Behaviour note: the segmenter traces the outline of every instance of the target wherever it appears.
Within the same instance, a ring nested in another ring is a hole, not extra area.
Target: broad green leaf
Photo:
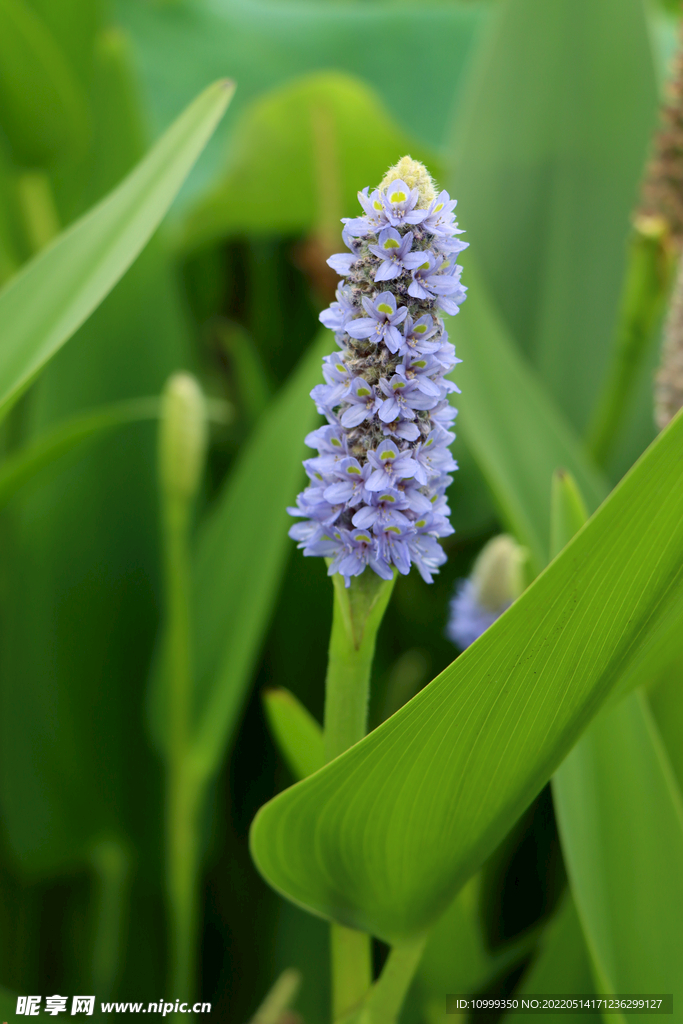
[[[14,277],[0,294],[0,319],[2,334],[0,353],[0,411],[28,386],[43,366],[89,316],[137,256],[158,225],[229,102],[233,88],[228,82],[219,82],[207,89],[178,119],[145,158],[116,189]]]
[[[534,373],[517,350],[486,291],[473,260],[468,257],[465,272],[469,289],[467,301],[457,319],[449,323],[449,328],[456,341],[458,354],[464,360],[453,375],[462,391],[456,398],[459,414],[456,426],[478,463],[500,508],[512,531],[530,550],[537,570],[546,564],[549,544],[551,474],[560,466],[565,466],[576,477],[591,509],[595,509],[607,492],[607,485],[583,454],[577,437]]]
[[[636,691],[594,721],[554,777],[553,788],[564,855],[574,897],[602,992],[679,992],[683,983],[683,918],[679,909],[683,906],[683,801],[654,721],[643,695]]]
[[[573,892],[601,989],[610,993],[676,991],[683,975],[679,951],[683,944],[683,922],[678,911],[683,895],[683,804],[645,698],[639,692],[629,694],[620,704],[599,714],[553,777],[553,788],[564,855]],[[580,493],[573,480],[566,472],[553,478],[552,540],[554,552],[560,550],[587,520]]]
[[[271,800],[258,814],[252,828],[252,853],[261,873],[276,889],[313,911],[394,942],[419,934],[435,920],[443,907],[484,860],[557,767],[620,678],[633,655],[676,601],[683,576],[683,416],[679,416],[652,446],[584,528],[504,615],[445,671],[388,721],[324,769]]]
[[[474,63],[466,99],[456,115],[457,128],[451,191],[458,197],[460,218],[508,327],[550,388],[560,408],[577,428],[584,425],[600,385],[612,339],[621,286],[630,213],[637,199],[637,187],[656,120],[657,93],[651,41],[642,0],[500,0]]]
[[[274,602],[285,561],[295,546],[286,534],[292,522],[285,510],[294,500],[302,474],[303,438],[316,424],[318,416],[308,394],[320,377],[321,359],[331,348],[329,332],[323,332],[307,353],[243,449],[215,507],[200,530],[196,551],[194,609],[196,620],[196,673],[198,692],[194,755],[199,775],[209,776],[215,773],[238,718]]]
[[[158,398],[142,398],[114,403],[79,416],[75,416],[46,432],[24,448],[0,463],[0,508],[23,486],[42,470],[83,442],[126,424],[157,418],[159,405]]]
[[[185,248],[194,248],[225,236],[247,232],[297,234],[314,230],[330,248],[339,246],[341,217],[360,210],[356,193],[364,186],[375,187],[398,154],[411,151],[411,144],[370,88],[361,81],[335,71],[325,71],[288,82],[254,101],[235,128],[233,154],[225,177],[193,211],[185,225],[181,242]],[[417,152],[415,156],[431,165],[434,161]]]
[[[282,688],[266,690],[263,695],[263,703],[271,733],[276,744],[296,780],[304,778],[321,768],[325,764],[322,728],[316,720],[292,693]]]
[[[567,894],[555,915],[545,929],[537,957],[524,977],[521,985],[513,994],[518,998],[526,994],[590,994],[595,992],[595,985],[580,923],[571,896]],[[585,1019],[585,1014],[551,1014],[545,1015],[545,1020],[557,1024],[563,1021],[575,1024]],[[517,1013],[505,1016],[503,1020],[522,1024],[531,1024],[536,1015]]]
[[[61,49],[43,20],[22,0],[0,0],[0,123],[10,142],[16,163],[32,166],[49,163],[67,150],[82,152],[86,147],[89,128],[87,103]]]

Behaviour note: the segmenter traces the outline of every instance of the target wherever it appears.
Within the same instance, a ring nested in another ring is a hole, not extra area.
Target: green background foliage
[[[444,993],[675,989],[680,972],[683,833],[683,703],[680,684],[681,420],[670,427],[597,513],[598,506],[652,441],[651,384],[660,326],[652,333],[607,464],[592,463],[584,438],[608,373],[627,261],[629,227],[674,37],[676,11],[644,0],[153,0],[0,0],[0,478],[0,1015],[11,1021],[16,993],[97,991],[99,999],[154,1000],[167,990],[168,927],[164,899],[164,771],[169,749],[168,705],[163,683],[164,593],[155,435],[159,393],[172,371],[191,370],[223,416],[212,417],[207,467],[191,513],[190,552],[193,687],[189,766],[199,786],[199,991],[221,1019],[248,1020],[282,968],[297,966],[305,977],[295,1006],[307,1024],[328,1020],[326,924],[268,887],[248,856],[248,827],[262,804],[252,843],[261,872],[298,904],[372,931],[378,971],[390,942],[434,925],[404,1011],[405,1024],[444,1024]],[[335,289],[325,258],[338,247],[339,218],[356,214],[355,195],[405,152],[424,160],[454,196],[470,248],[462,257],[470,298],[448,326],[461,358],[456,478],[449,492],[456,534],[446,542],[449,562],[431,587],[414,573],[398,581],[377,642],[370,710],[374,733],[328,767],[288,789],[320,766],[319,733],[333,596],[321,559],[303,559],[288,539],[286,508],[303,482],[303,436],[318,420],[307,395],[333,342],[316,320]],[[505,528],[527,548],[530,587],[510,612],[463,656],[444,637],[449,598],[486,540]],[[569,471],[593,518],[577,538],[565,486],[551,483],[557,468]],[[228,76],[238,87],[225,117],[226,90],[210,84]]]

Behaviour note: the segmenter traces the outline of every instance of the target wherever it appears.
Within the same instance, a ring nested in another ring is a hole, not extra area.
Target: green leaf
[[[679,992],[683,983],[683,919],[679,910],[683,903],[683,802],[652,715],[641,692],[628,695],[621,703],[598,716],[554,776],[553,789],[564,855],[573,893],[602,992]]]
[[[521,985],[514,993],[517,998],[525,994],[591,994],[596,991],[589,958],[575,906],[571,896],[567,894],[557,912],[544,931],[539,953],[531,968],[525,975]],[[584,1014],[551,1014],[545,1018],[556,1024],[566,1021],[575,1024],[586,1018]],[[532,1014],[517,1013],[504,1016],[503,1020],[525,1024],[532,1024]]]
[[[683,978],[683,969],[678,952],[683,942],[683,923],[677,909],[683,896],[683,804],[648,706],[641,693],[632,693],[615,708],[604,711],[593,722],[554,776],[553,788],[564,855],[573,892],[602,992],[675,992]],[[587,519],[577,485],[565,472],[553,479],[553,542],[555,550],[562,549]]]
[[[154,397],[117,402],[85,414],[73,417],[41,435],[27,446],[0,463],[0,508],[23,486],[42,470],[86,440],[98,437],[103,433],[129,423],[156,418],[159,410],[159,400]]]
[[[311,777],[285,791],[260,810],[252,827],[252,852],[259,870],[276,889],[315,912],[397,943],[429,927],[547,781],[616,684],[631,659],[673,605],[680,604],[683,575],[683,416],[679,416],[659,438],[583,529],[546,570],[490,629],[405,707],[358,744]]]
[[[263,703],[271,733],[276,744],[296,780],[302,779],[313,773],[325,764],[322,727],[294,695],[284,688],[266,690],[263,695]]]
[[[233,156],[226,175],[192,213],[185,225],[182,244],[186,249],[200,246],[225,236],[247,232],[297,234],[315,229],[331,251],[339,244],[339,218],[359,209],[357,198],[359,188],[378,185],[386,169],[399,155],[411,149],[411,144],[370,88],[363,82],[335,71],[324,71],[285,83],[252,103],[235,129]],[[431,164],[432,160],[417,152],[414,156]]]
[[[196,549],[194,606],[196,647],[197,712],[194,746],[195,763],[200,776],[211,776],[217,769],[240,713],[287,557],[295,546],[286,534],[292,522],[284,509],[293,502],[302,476],[303,437],[315,426],[318,416],[308,394],[320,377],[321,360],[332,344],[327,330],[318,337],[245,446],[213,510],[201,529]]]
[[[588,515],[581,493],[572,475],[562,468],[553,473],[551,493],[551,520],[550,543],[550,558],[554,558],[586,522]]]
[[[560,407],[577,428],[584,424],[598,392],[608,356],[620,295],[629,219],[656,117],[657,94],[651,41],[642,0],[553,0],[500,0],[474,63],[466,99],[459,111],[452,180],[461,219],[479,259],[483,275],[513,335],[546,382]]]
[[[677,655],[658,675],[652,672],[649,681],[651,688],[648,694],[649,702],[661,736],[666,747],[670,762],[678,783],[679,788],[683,793],[683,687],[681,683],[683,676],[683,655],[679,644]]]
[[[88,317],[125,272],[154,232],[229,102],[233,88],[228,82],[219,82],[207,89],[180,117],[129,176],[97,206],[57,238],[55,242],[30,263],[0,291],[0,319],[3,343],[0,352],[0,410],[6,408],[28,385],[44,365]]]
[[[576,477],[591,509],[595,509],[608,491],[608,486],[583,453],[577,437],[532,370],[520,355],[496,311],[472,260],[468,256],[466,268],[468,299],[457,319],[448,325],[456,341],[458,354],[464,361],[453,374],[463,394],[456,396],[459,409],[458,429],[478,463],[511,530],[530,550],[537,571],[546,564],[549,545],[551,475],[560,466],[565,466]]]
[[[0,122],[9,139],[15,160],[20,164],[31,166],[50,163],[56,156],[69,150],[83,152],[86,146],[89,131],[87,101],[71,71],[63,52],[44,22],[23,0],[0,0]]]
[[[481,873],[477,873],[466,884],[430,933],[416,976],[415,983],[429,1024],[447,1024],[444,993],[461,994],[480,992],[492,978],[505,971],[522,958],[529,945],[528,941],[514,942],[493,953],[488,948],[482,927],[480,909]]]
[[[158,130],[169,123],[183,103],[214,78],[228,74],[240,83],[234,107],[223,126],[223,138],[231,142],[232,126],[253,99],[293,79],[330,68],[361,79],[378,92],[384,104],[413,138],[434,149],[442,144],[456,99],[464,82],[471,50],[489,11],[489,3],[407,1],[397,6],[374,2],[361,5],[335,0],[301,6],[296,0],[280,0],[272,8],[250,0],[238,4],[182,4],[164,7],[125,0],[117,5],[118,18],[131,37],[154,124]],[[411,66],[417,53],[429,53],[429,59],[421,61],[419,90],[404,90],[398,103],[393,78],[385,69]],[[225,168],[225,149],[215,144],[209,157],[214,172]],[[208,178],[209,167],[205,175],[195,174],[192,187],[196,192]]]
[[[17,1004],[17,996],[4,988],[0,988],[0,1017],[7,1020],[16,1019],[15,1013]]]

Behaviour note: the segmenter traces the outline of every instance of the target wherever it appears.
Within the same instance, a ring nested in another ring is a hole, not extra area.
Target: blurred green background
[[[455,198],[471,253],[513,346],[574,431],[585,432],[606,372],[624,273],[629,226],[675,39],[677,6],[634,0],[49,0],[0,0],[0,280],[5,279],[115,185],[198,92],[220,76],[236,80],[236,97],[161,230],[125,277],[17,405],[1,430],[6,455],[65,418],[111,400],[158,394],[172,370],[195,372],[209,396],[230,402],[236,413],[228,425],[214,425],[197,520],[213,508],[231,468],[318,331],[317,315],[333,296],[336,278],[324,260],[339,248],[339,217],[356,215],[356,190],[376,183],[404,152],[424,161]],[[167,948],[163,887],[163,774],[153,737],[148,689],[163,609],[154,425],[133,424],[75,451],[35,478],[2,510],[0,532],[0,984],[11,993],[96,992],[98,997],[147,1001],[165,997]],[[249,686],[204,818],[200,990],[220,1019],[247,1020],[283,967],[300,966],[306,978],[296,1007],[308,1024],[327,1020],[327,927],[271,893],[251,864],[245,837],[256,809],[292,780],[268,734],[260,699],[263,687],[286,686],[321,720],[332,594],[321,560],[304,560],[288,541],[272,575],[278,587],[262,610]],[[461,467],[449,494],[456,534],[446,542],[450,561],[431,587],[414,573],[399,582],[378,641],[371,714],[376,725],[451,662],[456,652],[444,636],[449,597],[485,541],[505,526],[468,442],[466,393],[455,453]],[[534,955],[541,927],[559,905],[565,882],[551,799],[544,791],[467,894],[480,908],[480,930],[466,948],[482,945],[469,979],[483,991],[510,990]],[[650,383],[658,346],[649,346],[606,470],[615,482],[654,436]],[[415,987],[406,1019],[442,1019],[434,1007],[444,976],[434,958]],[[274,519],[284,537],[285,508]]]

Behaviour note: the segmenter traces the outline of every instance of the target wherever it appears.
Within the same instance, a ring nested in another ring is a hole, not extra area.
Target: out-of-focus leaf
[[[216,334],[229,359],[238,400],[251,427],[256,423],[267,407],[271,392],[271,382],[251,339],[239,325],[227,322],[222,322],[216,325]]]
[[[677,779],[679,788],[683,793],[683,655],[679,652],[678,657],[672,661],[658,674],[659,678],[648,680],[651,684],[655,682],[648,694],[648,699],[660,734],[665,745],[670,763]]]
[[[10,142],[15,160],[20,164],[30,166],[50,163],[58,155],[70,149],[81,153],[85,150],[89,128],[87,102],[78,82],[74,77],[61,49],[42,19],[22,0],[0,0],[0,123]]]
[[[228,75],[239,83],[239,91],[222,133],[207,155],[208,163],[193,176],[192,189],[195,195],[225,162],[225,139],[248,104],[256,97],[298,76],[331,69],[361,78],[377,91],[386,106],[410,136],[430,147],[440,147],[466,72],[471,50],[490,9],[488,2],[434,2],[415,0],[389,6],[379,0],[356,4],[338,0],[301,4],[293,0],[278,0],[277,5],[263,0],[221,0],[173,5],[143,4],[135,0],[118,0],[117,19],[131,35],[156,131],[165,127],[189,99],[216,77]],[[419,62],[420,86],[401,89],[398,95],[395,75]]]
[[[16,1019],[15,1015],[17,1004],[17,996],[3,988],[0,988],[0,1015],[3,1019],[10,1020]]]
[[[650,711],[642,694],[636,691],[614,707],[599,715],[554,776],[553,789],[564,855],[574,897],[589,946],[601,992],[678,992],[683,982],[683,962],[679,953],[683,945],[683,801]]]
[[[377,185],[388,167],[412,147],[371,89],[363,81],[329,70],[286,83],[253,102],[235,129],[227,175],[193,212],[185,224],[181,244],[189,249],[225,236],[245,232],[295,234],[315,229],[330,247],[340,246],[340,217],[361,212],[357,199],[358,188]],[[434,161],[416,151],[413,155],[433,166]]]
[[[466,100],[459,114],[452,183],[461,215],[486,280],[510,330],[548,384],[561,409],[578,428],[585,423],[600,386],[612,337],[621,284],[629,219],[655,119],[657,96],[651,44],[642,0],[500,0],[475,63]]]
[[[449,329],[456,340],[458,353],[463,359],[454,376],[462,390],[456,401],[460,410],[457,426],[478,463],[505,518],[520,541],[530,549],[537,570],[546,564],[549,541],[551,478],[558,466],[564,466],[576,477],[591,509],[595,509],[609,489],[599,473],[586,458],[571,427],[549,397],[542,384],[517,350],[486,292],[472,259],[468,258],[466,268],[467,281],[470,287],[466,303],[457,319],[449,323]]]
[[[429,1024],[447,1024],[445,993],[461,994],[474,993],[482,989],[495,975],[502,973],[523,956],[527,943],[521,942],[511,944],[494,954],[488,949],[481,925],[480,904],[481,874],[477,873],[464,887],[431,932],[414,981]]]
[[[83,442],[123,425],[155,418],[158,414],[159,402],[157,398],[142,398],[120,402],[95,410],[91,413],[73,417],[42,435],[24,448],[0,463],[0,508],[23,486],[42,470]]]
[[[5,670],[0,677],[0,796],[9,849],[26,875],[48,874],[83,863],[99,838],[132,835],[153,812],[141,802],[150,795],[139,779],[153,779],[154,762],[142,726],[141,701],[160,608],[158,569],[158,499],[156,487],[154,430],[150,422],[90,441],[83,450],[20,493],[7,507],[3,524],[6,582],[2,617],[2,654]],[[170,372],[189,363],[187,336],[176,289],[158,243],[153,241],[120,284],[40,376],[27,409],[29,445],[82,409],[159,392]]]
[[[259,648],[277,593],[277,587],[286,559],[293,546],[286,533],[291,523],[284,508],[293,501],[302,475],[303,436],[315,426],[317,414],[307,395],[319,378],[322,357],[330,351],[330,337],[327,331],[319,336],[248,441],[215,506],[201,529],[196,550],[194,595],[196,671],[198,691],[194,757],[199,775],[210,776],[216,771],[240,712]]]
[[[514,994],[518,998],[525,994],[590,994],[595,992],[595,985],[583,934],[573,901],[568,893],[554,918],[545,929],[539,953],[531,968],[526,974],[520,987]],[[586,1018],[584,1014],[563,1014],[548,1014],[546,1018],[555,1024],[565,1021],[575,1024]],[[520,1013],[504,1017],[506,1021],[532,1024],[532,1015]]]
[[[207,90],[181,116],[125,181],[103,201],[69,229],[11,280],[0,294],[0,319],[3,343],[0,352],[0,408],[5,407],[22,392],[45,364],[93,311],[134,260],[155,230],[224,111],[232,93],[232,85],[220,81]]]
[[[295,696],[283,688],[266,690],[263,695],[263,703],[271,733],[296,781],[307,777],[325,764],[322,728],[318,722],[298,700]]]
[[[510,608],[444,672],[383,725],[323,769],[273,799],[260,810],[252,827],[252,853],[261,873],[278,891],[316,912],[395,943],[422,932],[482,862],[551,775],[607,697],[634,653],[673,604],[680,606],[683,575],[683,467],[679,456],[683,437],[683,416],[676,418],[569,545]]]

